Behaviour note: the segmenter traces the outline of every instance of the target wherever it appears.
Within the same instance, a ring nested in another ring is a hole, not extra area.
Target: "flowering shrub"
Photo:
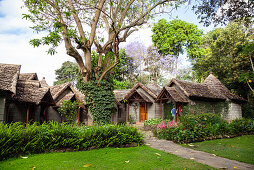
[[[168,121],[167,123],[164,121],[162,122],[161,123],[157,125],[157,129],[173,128],[177,126],[178,126],[177,122],[173,121]]]
[[[238,119],[233,121],[229,123],[221,119],[220,116],[213,114],[201,114],[199,115],[187,115],[182,117],[180,123],[173,122],[163,122],[157,125],[157,128],[153,130],[154,134],[159,138],[173,141],[179,143],[187,143],[200,141],[214,139],[218,138],[231,137],[248,134],[254,134],[254,120]]]

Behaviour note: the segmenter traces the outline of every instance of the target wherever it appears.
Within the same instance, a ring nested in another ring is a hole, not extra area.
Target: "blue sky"
[[[22,8],[21,10],[22,0],[0,0],[0,49],[1,53],[0,58],[0,63],[18,64],[22,65],[21,68],[21,72],[34,72],[38,73],[39,80],[40,79],[45,76],[47,81],[51,86],[55,78],[55,74],[54,70],[60,67],[63,62],[69,60],[74,61],[71,57],[67,56],[63,44],[58,47],[58,53],[53,56],[47,55],[47,47],[43,47],[35,48],[29,45],[29,40],[40,36],[41,35],[34,34],[30,28],[29,30],[30,23],[22,19],[22,13],[26,13],[26,9]],[[198,27],[206,32],[214,28],[211,26],[207,28],[198,22],[197,17],[191,9],[187,7],[182,7],[173,13],[173,18],[166,14],[156,17],[156,21],[161,18],[164,18],[168,20],[175,19],[177,18],[198,25]],[[120,47],[124,48],[128,43],[135,41],[139,41],[147,46],[152,45],[151,35],[152,33],[150,28],[144,27],[143,29],[136,32],[127,39],[127,42],[123,43]],[[187,62],[183,62],[183,65],[187,65]]]

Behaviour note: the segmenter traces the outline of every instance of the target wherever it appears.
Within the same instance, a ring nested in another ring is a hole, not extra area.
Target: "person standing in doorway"
[[[175,118],[176,110],[174,105],[173,108],[171,111],[172,117],[173,117],[173,121],[175,121]]]

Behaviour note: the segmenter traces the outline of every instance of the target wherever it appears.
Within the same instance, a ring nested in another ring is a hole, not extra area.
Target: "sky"
[[[48,47],[44,46],[39,47],[35,48],[29,44],[29,40],[40,36],[32,31],[29,27],[33,25],[27,21],[22,18],[22,14],[26,12],[26,8],[21,8],[23,0],[0,0],[0,63],[15,64],[21,65],[21,73],[32,73],[36,72],[38,74],[38,78],[41,79],[45,77],[49,85],[53,85],[53,81],[55,81],[55,70],[61,67],[61,64],[66,61],[74,61],[72,57],[68,56],[64,47],[64,44],[61,44],[57,49],[58,53],[52,56],[47,54]],[[195,24],[206,33],[214,28],[213,26],[207,27],[202,27],[204,26],[198,22],[197,17],[192,10],[188,6],[184,6],[173,12],[173,16],[169,16],[168,14],[164,14],[156,17],[155,22],[162,18],[169,20],[177,18]],[[120,47],[123,48],[129,43],[137,41],[142,43],[147,47],[152,44],[151,34],[152,36],[151,28],[145,26],[144,28],[140,30],[133,33],[127,40],[127,42],[121,44]],[[185,66],[189,64],[182,55],[179,59],[183,61],[182,66]]]

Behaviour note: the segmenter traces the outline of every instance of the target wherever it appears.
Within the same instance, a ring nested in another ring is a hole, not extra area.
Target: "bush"
[[[19,123],[6,124],[0,123],[0,160],[2,160],[20,155],[46,152],[54,150],[70,149],[73,150],[85,150],[93,148],[100,148],[110,146],[122,146],[127,145],[132,143],[143,144],[143,139],[142,134],[138,132],[136,128],[132,127],[112,125],[96,126],[78,126],[64,123],[60,124],[55,122],[53,123],[51,122],[38,125],[35,123],[26,127],[23,124]]]
[[[238,119],[233,121],[229,123],[221,119],[218,115],[212,114],[201,114],[199,115],[186,115],[181,117],[181,123],[175,124],[171,122],[166,123],[158,124],[156,129],[152,132],[159,138],[164,139],[171,140],[178,143],[187,143],[213,139],[227,137],[232,137],[247,134],[254,134],[254,120]]]
[[[162,122],[162,119],[160,118],[158,119],[153,119],[145,120],[144,125],[144,126],[149,125],[153,126],[151,125],[157,125]]]

